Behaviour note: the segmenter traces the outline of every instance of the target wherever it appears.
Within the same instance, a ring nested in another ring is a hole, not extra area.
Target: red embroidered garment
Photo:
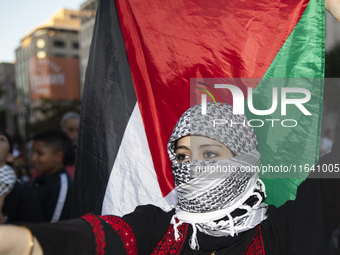
[[[104,249],[106,245],[105,240],[105,234],[99,218],[103,219],[105,221],[118,233],[121,238],[128,255],[138,255],[137,247],[137,243],[133,232],[129,225],[125,221],[120,218],[116,216],[100,216],[98,217],[92,214],[88,214],[82,217],[84,219],[92,226],[95,239],[97,246],[96,251],[98,255],[102,255],[106,254]],[[188,229],[188,224],[185,223],[178,227],[180,235],[179,239],[176,242],[174,235],[173,225],[171,224],[168,229],[166,233],[153,250],[152,255],[166,255],[170,254],[175,255],[179,255],[184,245]],[[247,250],[245,251],[244,255],[265,255],[265,252],[261,232],[261,228],[262,227],[258,226],[258,230],[256,234],[248,246]]]
[[[248,246],[247,250],[245,251],[244,255],[265,255],[265,251],[264,249],[262,237],[261,232],[261,228],[259,224],[258,229],[258,230],[256,234],[249,245]]]
[[[93,230],[93,232],[95,236],[95,240],[97,247],[96,246],[96,251],[97,255],[104,255],[105,253],[104,249],[106,245],[105,240],[105,234],[103,230],[103,226],[102,226],[98,217],[92,214],[87,214],[82,217],[82,218],[86,220],[91,226]]]
[[[173,225],[171,224],[168,229],[167,232],[161,240],[157,245],[153,251],[152,254],[159,255],[165,255],[170,254],[175,255],[179,254],[181,250],[183,247],[188,228],[189,225],[185,223],[178,227],[180,235],[181,235],[179,239],[176,241],[174,237],[174,234]]]
[[[100,219],[101,218],[111,225],[114,230],[118,233],[121,238],[128,255],[132,255],[137,254],[137,245],[135,237],[133,232],[129,225],[124,221],[120,218],[116,216],[100,216]]]

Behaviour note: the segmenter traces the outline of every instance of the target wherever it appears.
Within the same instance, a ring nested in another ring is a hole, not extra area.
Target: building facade
[[[16,113],[16,100],[15,102],[16,97],[15,76],[15,68],[14,64],[10,63],[0,63],[0,126],[7,129],[11,134],[15,134],[15,129],[16,123],[15,124],[16,117],[15,119]]]
[[[90,47],[92,39],[95,21],[96,13],[98,5],[98,0],[88,0],[82,4],[80,9],[81,25],[79,34],[80,50],[80,72],[81,94],[84,86],[85,79],[85,75],[89,56]]]
[[[60,9],[46,22],[29,33],[21,40],[21,44],[16,50],[16,61],[15,66],[17,94],[18,119],[19,131],[22,138],[26,139],[25,127],[28,123],[32,123],[39,117],[33,110],[39,103],[40,98],[47,98],[55,100],[67,100],[80,99],[79,64],[79,40],[78,36],[80,25],[79,11],[74,10]]]

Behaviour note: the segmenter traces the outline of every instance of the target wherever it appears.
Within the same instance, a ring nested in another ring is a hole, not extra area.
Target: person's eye
[[[205,151],[203,154],[204,159],[212,159],[219,156],[219,154],[215,152],[211,151]]]
[[[182,153],[178,153],[180,154],[176,154],[176,159],[179,161],[183,161],[189,159],[189,155]]]

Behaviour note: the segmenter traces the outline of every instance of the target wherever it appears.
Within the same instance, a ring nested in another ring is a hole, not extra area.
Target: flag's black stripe
[[[89,212],[100,214],[107,184],[126,127],[136,102],[136,96],[119,21],[114,0],[99,0],[96,20],[87,69],[81,109],[81,115],[76,162],[76,165],[73,200],[73,208],[72,217],[78,217]]]

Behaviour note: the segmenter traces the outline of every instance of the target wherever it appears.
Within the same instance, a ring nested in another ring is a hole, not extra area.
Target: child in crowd
[[[12,222],[43,222],[43,217],[37,195],[31,187],[21,184],[17,179],[15,172],[9,164],[13,163],[14,158],[12,153],[13,149],[13,140],[9,133],[0,127],[0,224]]]
[[[32,184],[38,195],[45,221],[54,222],[61,220],[70,219],[71,211],[71,207],[72,187],[73,183],[71,178],[67,173],[64,165],[70,150],[72,150],[72,144],[70,139],[67,134],[60,130],[50,129],[52,130],[46,130],[37,134],[33,137],[33,151],[32,162],[34,163],[36,170],[43,174],[34,179]]]

